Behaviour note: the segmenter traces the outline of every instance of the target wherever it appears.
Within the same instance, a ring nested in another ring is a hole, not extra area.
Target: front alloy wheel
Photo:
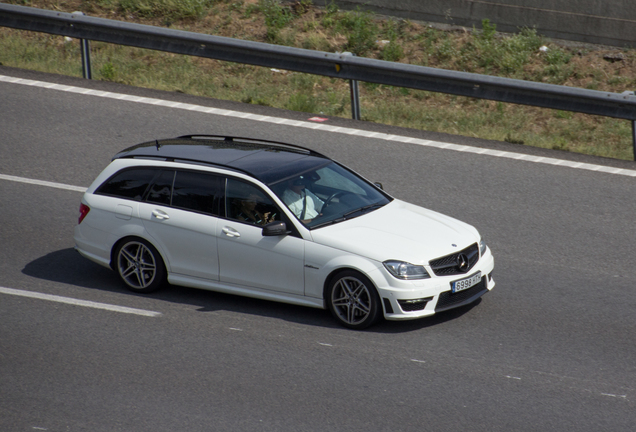
[[[328,293],[328,302],[329,308],[334,316],[340,323],[346,327],[354,329],[363,329],[368,327],[374,323],[378,318],[380,313],[380,302],[379,297],[372,283],[365,276],[354,271],[345,271],[338,274],[330,283]]]
[[[117,273],[131,291],[146,293],[157,290],[163,282],[165,277],[165,270],[162,259],[156,249],[151,245],[145,241],[140,239],[130,239],[121,243],[116,253]]]

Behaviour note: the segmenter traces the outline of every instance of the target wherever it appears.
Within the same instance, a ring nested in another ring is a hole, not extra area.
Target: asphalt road
[[[0,431],[538,431],[634,431],[636,423],[636,290],[634,282],[636,191],[636,164],[337,119],[315,124],[305,114],[10,69],[0,66],[0,76],[26,78],[246,113],[207,112],[69,91],[0,80]],[[191,133],[231,134],[287,141],[311,147],[353,167],[396,197],[454,216],[477,226],[496,256],[495,289],[471,306],[411,322],[383,322],[362,333],[340,328],[325,311],[175,287],[145,297],[127,292],[112,273],[74,253],[72,235],[82,192],[64,186],[87,187],[118,150],[139,142]],[[399,137],[448,142],[468,147],[411,144]],[[559,166],[536,157],[561,159]]]

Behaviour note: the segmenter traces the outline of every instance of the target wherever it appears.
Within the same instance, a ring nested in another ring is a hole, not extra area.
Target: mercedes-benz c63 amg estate
[[[494,287],[493,272],[494,260],[490,250],[475,228],[450,217],[398,200],[338,162],[314,151],[284,143],[223,136],[188,136],[148,142],[121,151],[95,180],[81,199],[78,224],[74,233],[76,248],[83,256],[114,270],[130,290],[144,293],[156,290],[165,282],[180,285],[330,310],[338,323],[353,329],[364,329],[383,317],[388,320],[406,320],[424,317],[473,302]]]

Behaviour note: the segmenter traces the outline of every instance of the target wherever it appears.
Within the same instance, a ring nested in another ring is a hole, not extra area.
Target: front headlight
[[[396,278],[405,280],[420,279],[430,278],[430,276],[426,270],[423,266],[415,265],[406,262],[394,260],[390,260],[383,263],[386,269]]]
[[[485,240],[481,239],[480,244],[480,256],[483,256],[485,253],[487,249],[487,244],[486,246]]]

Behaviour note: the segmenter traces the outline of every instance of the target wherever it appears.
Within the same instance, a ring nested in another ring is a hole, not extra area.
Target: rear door
[[[219,281],[219,263],[217,249],[218,201],[220,197],[222,179],[216,175],[203,172],[179,170],[163,170],[152,186],[144,202],[140,204],[140,216],[146,230],[165,255],[170,272],[187,276]]]

